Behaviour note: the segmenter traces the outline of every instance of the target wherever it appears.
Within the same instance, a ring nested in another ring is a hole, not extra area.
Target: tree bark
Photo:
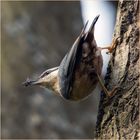
[[[140,59],[139,58],[139,27],[140,23],[138,19],[139,19],[139,1],[131,1],[119,0],[116,24],[114,35],[114,37],[119,37],[118,42],[114,51],[112,54],[107,71],[105,79],[105,85],[110,91],[113,87],[118,86],[118,87],[113,96],[109,98],[102,92],[100,101],[96,127],[96,138],[99,139],[138,139],[139,119],[139,101],[138,97],[140,92],[139,83],[139,67],[138,69]]]

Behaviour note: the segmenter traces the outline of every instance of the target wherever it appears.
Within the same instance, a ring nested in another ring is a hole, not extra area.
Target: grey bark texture
[[[139,50],[140,46],[139,39],[139,24],[140,26],[139,17],[139,1],[134,0],[131,1],[119,0],[118,5],[116,24],[114,35],[114,37],[120,37],[116,46],[116,48],[112,54],[105,79],[107,89],[111,90],[113,87],[118,86],[118,87],[115,93],[111,98],[107,97],[102,92],[99,107],[98,118],[96,126],[96,138],[99,139],[138,139],[139,123],[139,95],[140,91],[139,84]]]

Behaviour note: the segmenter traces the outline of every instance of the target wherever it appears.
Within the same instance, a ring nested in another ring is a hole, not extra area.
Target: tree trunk
[[[113,87],[118,86],[117,90],[115,91],[114,96],[110,97],[106,97],[102,92],[100,101],[96,127],[96,138],[99,139],[138,139],[139,119],[139,105],[138,94],[140,93],[139,84],[139,72],[138,67],[140,59],[139,58],[139,28],[140,22],[138,21],[139,1],[131,1],[119,0],[117,17],[115,30],[114,37],[120,37],[116,46],[116,48],[112,54],[105,79],[105,85],[110,91]]]

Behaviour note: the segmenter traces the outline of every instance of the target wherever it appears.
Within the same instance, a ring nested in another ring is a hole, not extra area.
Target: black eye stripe
[[[49,72],[44,72],[40,75],[40,79],[41,78],[49,74]]]
[[[40,78],[43,78],[45,76],[58,69],[58,67],[54,67],[56,68],[49,69],[43,72],[40,76]]]

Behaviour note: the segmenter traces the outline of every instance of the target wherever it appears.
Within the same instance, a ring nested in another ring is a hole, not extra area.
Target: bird
[[[57,95],[62,97],[64,99],[71,101],[79,101],[84,99],[89,96],[96,87],[98,83],[100,84],[104,91],[109,97],[115,89],[111,92],[108,91],[105,87],[101,79],[101,75],[103,64],[103,60],[101,52],[104,49],[108,49],[108,52],[111,53],[116,43],[116,39],[111,46],[105,47],[104,48],[98,47],[94,35],[95,25],[99,17],[99,15],[94,18],[94,19],[88,31],[86,32],[85,30],[87,26],[88,22],[89,21],[87,21],[80,34],[75,41],[70,49],[64,57],[61,62],[59,66],[52,68],[48,69],[45,71],[38,77],[34,80],[30,80],[29,78],[24,82],[24,86],[29,86],[38,85],[49,89],[53,91],[53,93]]]

